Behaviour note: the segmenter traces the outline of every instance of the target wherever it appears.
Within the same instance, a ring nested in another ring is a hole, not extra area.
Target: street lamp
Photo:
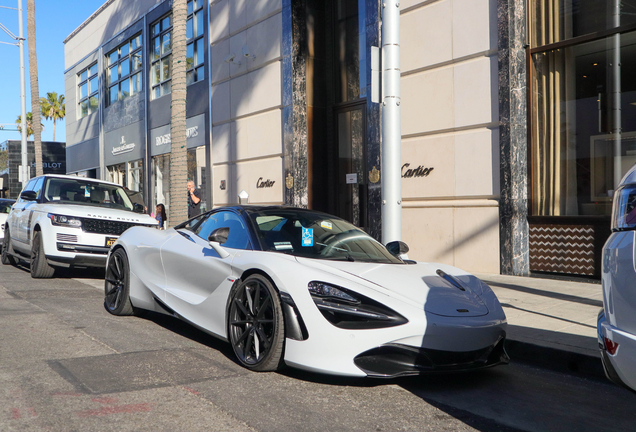
[[[24,189],[29,178],[30,171],[27,160],[27,137],[26,114],[25,70],[24,52],[23,21],[23,15],[22,0],[17,0],[18,4],[18,9],[1,5],[0,8],[14,10],[18,10],[19,20],[19,34],[17,37],[0,22],[0,28],[12,38],[18,42],[12,43],[0,41],[0,43],[11,45],[18,46],[20,51],[20,80],[21,102],[21,163],[20,180]]]

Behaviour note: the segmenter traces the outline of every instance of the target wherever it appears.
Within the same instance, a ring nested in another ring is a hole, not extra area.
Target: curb
[[[530,343],[507,339],[505,343],[505,348],[513,363],[517,362],[524,363],[558,372],[571,374],[579,376],[607,380],[603,368],[599,353],[598,357],[542,346]]]

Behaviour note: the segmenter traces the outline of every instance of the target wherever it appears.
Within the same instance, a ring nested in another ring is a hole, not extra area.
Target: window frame
[[[149,29],[149,46],[148,50],[149,54],[149,79],[151,96],[150,99],[154,100],[171,93],[171,84],[170,91],[164,92],[163,88],[168,83],[172,81],[172,57],[173,18],[171,12],[159,18],[151,23]],[[186,85],[188,86],[197,82],[204,80],[206,76],[205,69],[206,46],[205,41],[206,18],[204,14],[204,0],[189,0],[187,3],[188,11],[186,19]],[[163,80],[163,70],[160,69],[160,79],[156,82],[154,81],[155,67],[160,67],[164,59],[169,59],[170,65],[170,77]],[[170,34],[170,49],[162,53],[163,39],[166,34]],[[160,51],[157,58],[154,53],[155,42],[158,38]],[[188,47],[192,47],[192,59],[191,66],[188,62]],[[203,28],[199,29],[195,18],[201,13],[201,24]],[[171,20],[169,26],[164,27],[164,21],[167,17]],[[159,33],[153,33],[153,30],[156,25],[160,25]],[[199,40],[203,41],[200,45],[203,52],[199,54]],[[189,27],[191,30],[192,36],[188,38]],[[160,93],[156,94],[158,88]]]
[[[77,79],[77,119],[81,119],[99,111],[99,78],[98,63],[94,62],[87,67],[84,68],[76,75]],[[87,95],[82,98],[81,91],[82,85],[87,85]],[[97,103],[93,109],[90,103],[92,97],[97,97]],[[86,102],[87,106],[86,114],[82,114],[82,104]],[[94,90],[91,87],[91,80],[96,79],[97,86]],[[87,75],[85,79],[82,79],[82,75],[86,72]],[[92,75],[90,70],[94,68],[94,72]]]
[[[119,45],[104,56],[105,96],[105,107],[110,106],[117,102],[127,98],[143,91],[143,65],[144,61],[143,56],[143,45],[142,32],[138,33],[129,38],[126,42]],[[133,56],[137,54],[141,55],[141,64],[137,69],[133,69]],[[118,80],[111,81],[111,77],[110,72],[116,64]],[[133,92],[132,79],[139,76],[139,85],[137,91]],[[128,95],[123,96],[122,85],[127,80],[129,86]],[[128,62],[128,73],[122,76],[121,67],[124,62]],[[118,92],[116,100],[111,101],[111,91],[115,86]],[[110,56],[116,52],[118,53],[118,57],[115,62],[111,62]],[[128,45],[128,53],[124,55],[121,54],[121,48]],[[132,50],[133,41],[138,39],[138,46]]]

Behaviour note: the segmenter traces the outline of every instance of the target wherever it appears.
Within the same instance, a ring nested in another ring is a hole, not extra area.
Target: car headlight
[[[53,225],[74,228],[81,228],[82,224],[81,219],[62,215],[48,214],[48,216],[51,221]]]
[[[612,231],[619,231],[636,229],[636,185],[630,184],[620,188],[615,192],[613,201],[612,222]]]
[[[396,312],[376,301],[362,295],[332,284],[317,281],[313,281],[308,283],[308,289],[316,305],[322,314],[330,323],[339,328],[348,329],[372,329],[390,327],[405,324],[408,320]]]

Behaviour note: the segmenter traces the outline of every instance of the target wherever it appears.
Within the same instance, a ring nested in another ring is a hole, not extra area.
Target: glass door
[[[365,132],[366,128],[365,121],[365,112],[366,102],[338,109],[335,111],[336,123],[337,161],[336,202],[336,215],[364,229],[367,225],[367,194],[365,154],[366,140]]]

